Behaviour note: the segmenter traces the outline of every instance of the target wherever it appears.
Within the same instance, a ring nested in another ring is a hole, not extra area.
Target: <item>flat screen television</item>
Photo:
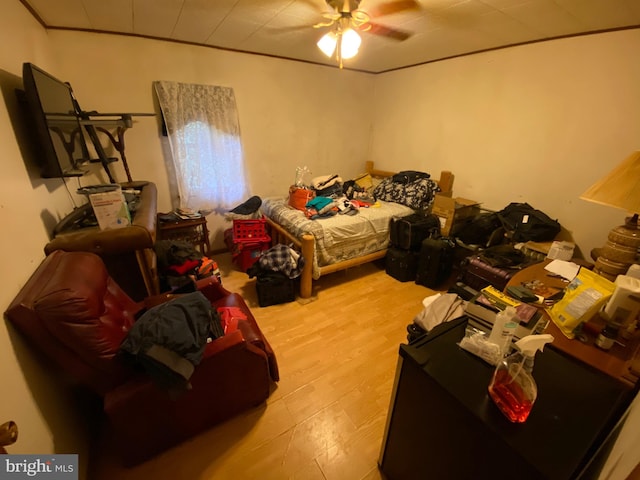
[[[80,121],[80,111],[69,84],[61,81],[31,63],[23,63],[23,75],[24,95],[31,127],[39,147],[38,152],[38,162],[41,168],[41,176],[46,178],[83,176],[88,170],[81,168],[88,160],[88,152]]]

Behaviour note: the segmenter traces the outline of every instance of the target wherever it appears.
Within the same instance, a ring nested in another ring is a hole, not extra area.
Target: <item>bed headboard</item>
[[[440,172],[440,179],[432,179],[437,182],[440,189],[440,194],[446,196],[451,197],[453,193],[453,188],[454,176],[452,172],[444,170]],[[367,172],[374,178],[380,178],[389,177],[394,175],[398,172],[393,172],[375,169],[373,161],[366,161],[365,166]]]

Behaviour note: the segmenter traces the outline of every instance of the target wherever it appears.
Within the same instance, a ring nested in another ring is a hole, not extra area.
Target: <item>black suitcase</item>
[[[418,263],[418,252],[414,250],[407,250],[394,247],[390,247],[387,251],[385,259],[386,266],[385,270],[387,274],[402,282],[415,281]]]
[[[393,217],[390,222],[390,244],[391,246],[407,250],[419,250],[423,239],[440,234],[440,222],[438,216],[431,214],[424,215],[416,214],[412,214],[402,217]]]
[[[295,300],[295,280],[280,272],[271,272],[267,275],[258,275],[256,281],[256,290],[259,306],[263,307],[296,301]]]
[[[448,279],[453,270],[455,243],[450,237],[440,237],[438,238],[428,238],[423,240],[419,254],[418,265],[415,283],[431,288],[434,288],[440,285]]]
[[[476,290],[480,290],[485,287],[490,285],[501,291],[505,288],[508,282],[518,269],[508,269],[495,267],[490,265],[477,256],[471,256],[463,262],[462,272],[460,276],[460,281]]]

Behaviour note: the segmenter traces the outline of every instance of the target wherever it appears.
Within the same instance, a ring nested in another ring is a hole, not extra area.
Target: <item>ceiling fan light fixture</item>
[[[345,30],[342,34],[341,39],[341,57],[344,59],[349,59],[354,57],[358,52],[359,48],[361,44],[361,38],[355,30],[349,28]]]
[[[323,36],[317,43],[317,45],[322,52],[328,57],[332,57],[332,56],[336,49],[338,38],[337,34],[333,31],[330,31]]]

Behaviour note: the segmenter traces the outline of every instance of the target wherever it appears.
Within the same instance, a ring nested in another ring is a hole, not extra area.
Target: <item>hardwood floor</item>
[[[100,480],[161,479],[251,479],[368,480],[381,479],[377,464],[400,344],[406,342],[406,327],[422,308],[421,300],[435,292],[412,282],[402,283],[387,275],[380,263],[364,265],[326,276],[315,283],[315,300],[307,303],[295,302],[262,308],[258,306],[253,279],[233,268],[228,254],[214,256],[221,268],[223,285],[228,289],[242,294],[276,353],[279,364],[281,378],[265,405],[244,413],[138,466],[127,469],[119,466],[118,458],[106,447],[102,448],[100,457],[94,464],[90,478]]]

